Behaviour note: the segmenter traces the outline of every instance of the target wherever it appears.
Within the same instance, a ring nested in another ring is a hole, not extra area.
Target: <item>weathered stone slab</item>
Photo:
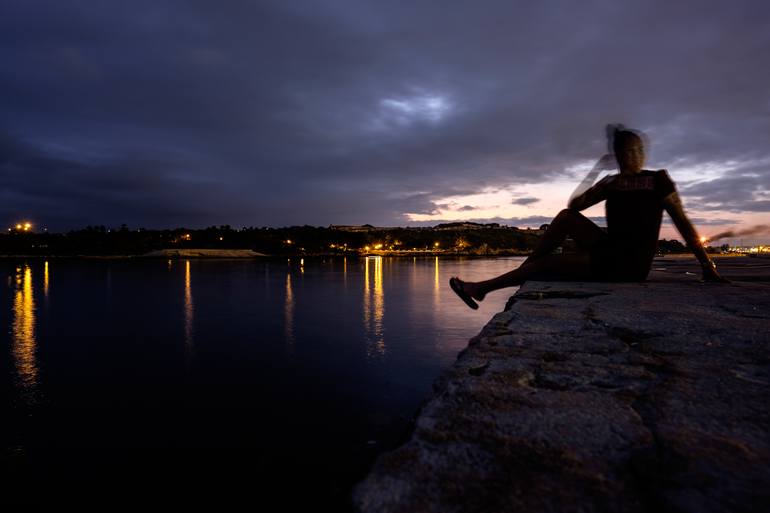
[[[645,284],[625,284],[528,282],[509,302],[508,309],[495,315],[460,355],[455,365],[436,382],[434,397],[422,408],[410,440],[398,450],[380,456],[369,476],[354,490],[353,503],[362,512],[627,511],[758,511],[770,503],[770,283],[736,282],[728,285],[702,284],[690,276],[655,273]]]

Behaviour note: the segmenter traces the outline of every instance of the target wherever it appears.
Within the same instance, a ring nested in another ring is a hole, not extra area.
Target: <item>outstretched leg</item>
[[[507,287],[519,285],[530,279],[551,280],[557,279],[566,281],[588,279],[591,275],[589,250],[606,234],[602,229],[576,210],[564,209],[555,217],[531,254],[518,268],[494,278],[478,282],[464,282],[458,279],[459,286],[475,300],[482,301],[488,292]],[[564,242],[567,237],[571,237],[584,252],[575,254],[555,255],[550,254]]]
[[[567,281],[588,279],[591,273],[590,264],[590,258],[588,252],[564,255],[545,255],[495,278],[478,282],[466,282],[460,281],[463,290],[476,300],[482,301],[487,293],[503,288],[520,285],[530,279],[552,280],[556,279]]]
[[[522,265],[529,265],[535,260],[549,254],[562,244],[567,237],[571,237],[581,249],[588,250],[596,244],[604,235],[604,231],[589,219],[576,210],[570,209],[564,209],[555,217],[531,254]]]

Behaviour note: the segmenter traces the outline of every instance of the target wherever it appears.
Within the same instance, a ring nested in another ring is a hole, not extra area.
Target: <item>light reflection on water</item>
[[[21,395],[25,402],[33,402],[37,385],[38,369],[36,358],[35,319],[35,304],[33,290],[32,271],[28,263],[16,268],[15,288],[12,314],[13,318],[11,330],[13,339],[13,353],[16,370],[16,382],[21,389]],[[47,278],[44,289],[47,290]],[[47,277],[47,264],[46,266],[46,279]]]
[[[383,275],[383,259],[380,255],[365,258],[363,302],[363,322],[367,340],[367,357],[371,360],[385,355],[386,349],[383,326],[384,308]],[[373,278],[370,273],[370,266],[373,267]]]
[[[291,271],[287,270],[286,276],[285,289],[284,321],[285,337],[287,346],[287,350],[291,353],[294,346],[294,303],[293,290],[291,276]]]
[[[48,261],[44,261],[44,295],[46,299],[48,298],[49,286],[49,265]]]
[[[441,295],[440,285],[439,264],[439,258],[435,256],[434,273],[434,289],[433,294],[434,304],[437,308],[439,306]]]
[[[191,285],[191,279],[190,260],[185,260],[184,315],[185,352],[186,363],[189,365],[194,353],[193,329],[194,317],[194,306]]]

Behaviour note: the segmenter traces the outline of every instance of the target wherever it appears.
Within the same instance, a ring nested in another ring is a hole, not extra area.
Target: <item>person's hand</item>
[[[710,265],[706,265],[702,266],[702,281],[706,282],[717,283],[730,283],[730,280],[723,277],[716,271],[716,267],[712,264]]]

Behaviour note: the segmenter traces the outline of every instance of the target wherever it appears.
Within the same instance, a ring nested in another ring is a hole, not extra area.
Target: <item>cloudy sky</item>
[[[330,224],[421,225],[463,219],[523,226],[540,225],[564,207],[572,190],[606,149],[604,124],[619,122],[644,131],[650,140],[648,168],[667,168],[703,233],[770,222],[770,4],[761,0],[750,2],[487,1],[249,0],[208,1],[4,0],[0,8],[0,221],[8,224],[24,218],[56,231],[96,224],[154,227],[326,225]],[[601,217],[604,208],[596,206],[587,214]]]

